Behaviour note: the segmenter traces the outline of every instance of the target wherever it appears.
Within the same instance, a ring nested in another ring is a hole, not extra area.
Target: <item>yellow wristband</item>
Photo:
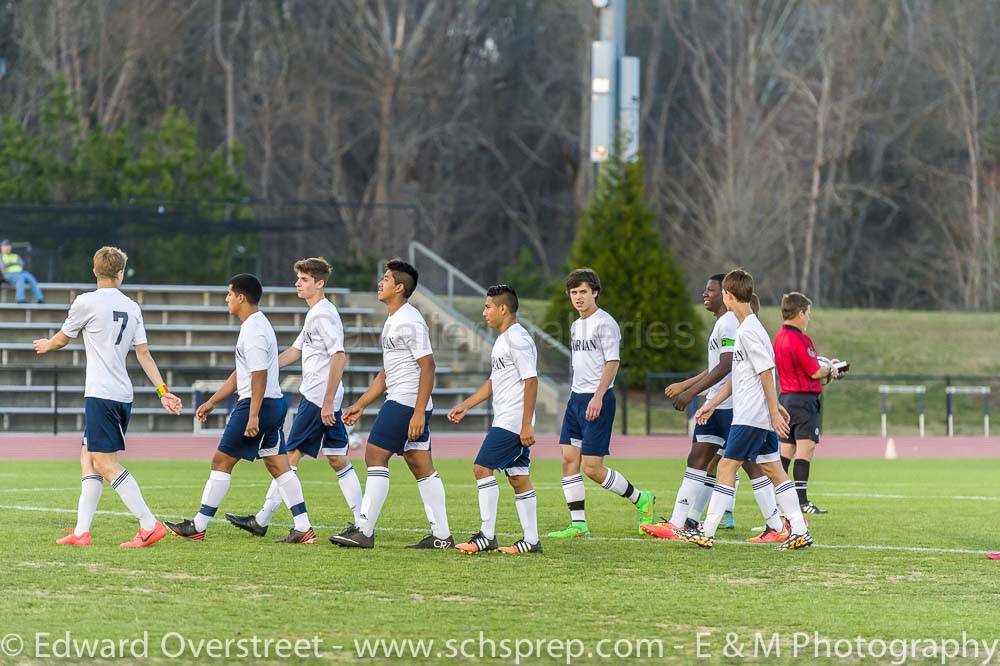
[[[170,392],[166,384],[162,384],[157,386],[155,390],[158,398],[162,398]]]

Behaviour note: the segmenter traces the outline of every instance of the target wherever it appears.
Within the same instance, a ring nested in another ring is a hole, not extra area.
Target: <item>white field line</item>
[[[819,543],[812,547],[821,549],[923,553],[928,554],[957,554],[982,555],[985,551],[972,549],[907,546],[846,544],[825,544]],[[0,510],[9,511],[39,512],[67,514],[76,514],[76,509],[19,505],[0,505]],[[598,537],[588,537],[587,541],[654,543],[655,539],[639,537]],[[412,533],[427,533],[427,528],[378,527],[378,531]],[[129,512],[98,510],[96,514],[109,516],[134,517]],[[716,539],[716,543],[728,545],[757,546],[745,541]],[[330,525],[314,524],[313,529],[341,529],[344,525]],[[522,537],[520,533],[497,532],[497,536],[516,538]],[[162,516],[168,518],[179,519],[183,516]],[[280,527],[290,527],[287,523]],[[471,533],[471,527],[466,530]]]

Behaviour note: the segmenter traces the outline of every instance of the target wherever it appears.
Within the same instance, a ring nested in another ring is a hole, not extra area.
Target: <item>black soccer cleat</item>
[[[810,533],[807,531],[803,534],[798,535],[794,534],[790,535],[787,540],[777,546],[776,549],[781,550],[794,550],[806,548],[812,546],[814,543]]]
[[[700,524],[698,521],[691,518],[686,518],[683,529],[692,530],[696,530],[700,528]],[[667,522],[666,520],[662,522]]]
[[[172,523],[167,521],[163,521],[164,526],[170,530],[176,535],[192,541],[203,541],[205,537],[205,530],[199,531],[195,528],[194,521],[187,519],[179,523]]]
[[[316,543],[316,534],[311,527],[304,531],[299,531],[293,528],[290,531],[286,537],[277,541],[277,543],[302,544],[312,544]]]
[[[329,538],[330,542],[341,547],[371,549],[374,547],[374,535],[370,536],[365,535],[356,525],[350,525],[339,534],[333,535]]]
[[[230,513],[226,513],[225,517],[228,522],[238,528],[252,534],[257,537],[261,537],[265,536],[268,530],[268,526],[259,524],[256,520],[255,515],[244,516],[240,516]]]
[[[454,547],[463,552],[470,554],[497,550],[498,546],[496,538],[486,538],[480,530],[471,537],[467,542],[458,544]]]
[[[417,543],[406,546],[406,548],[413,549],[432,549],[447,550],[455,547],[455,543],[451,535],[443,539],[436,537],[431,533]]]
[[[676,536],[681,540],[695,545],[705,549],[711,549],[714,545],[714,537],[706,535],[700,527],[693,529],[683,529],[675,532]]]
[[[816,505],[811,501],[807,501],[807,502],[800,505],[801,510],[803,514],[826,514],[830,511],[821,508]]]

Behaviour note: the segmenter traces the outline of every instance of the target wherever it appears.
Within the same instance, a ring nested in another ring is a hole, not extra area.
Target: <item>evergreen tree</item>
[[[622,366],[627,369],[630,385],[642,385],[648,372],[688,371],[703,364],[703,327],[694,309],[682,274],[654,227],[654,216],[647,203],[644,191],[644,173],[641,160],[623,162],[616,152],[602,167],[595,194],[581,217],[570,255],[568,268],[590,267],[600,275],[602,288],[597,305],[618,319],[622,332]],[[578,316],[562,287],[553,295],[546,317],[548,330],[559,332],[564,342],[569,342],[570,323]]]

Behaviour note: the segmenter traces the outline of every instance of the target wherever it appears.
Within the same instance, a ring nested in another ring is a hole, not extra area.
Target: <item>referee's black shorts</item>
[[[810,393],[788,393],[779,395],[779,402],[788,411],[790,418],[789,434],[780,440],[785,443],[794,443],[800,440],[810,440],[818,444],[820,439],[821,425],[821,405],[820,394]]]

